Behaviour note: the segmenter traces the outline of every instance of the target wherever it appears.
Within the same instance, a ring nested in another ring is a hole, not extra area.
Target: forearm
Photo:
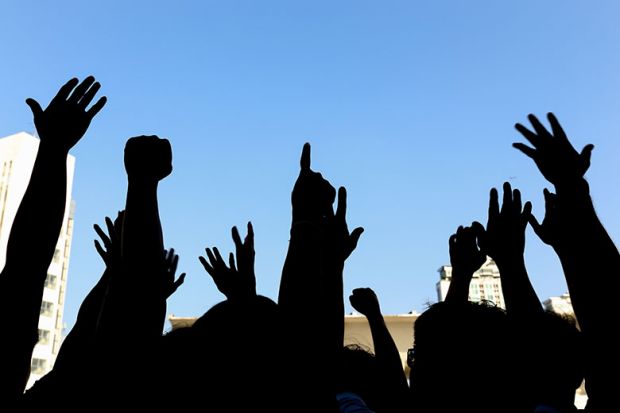
[[[158,184],[157,180],[135,180],[129,179],[122,238],[121,251],[123,263],[128,266],[142,268],[154,266],[163,259],[163,238],[158,206],[157,192]]]
[[[537,316],[543,313],[543,309],[539,299],[530,281],[526,268],[523,255],[515,254],[516,255],[495,259],[501,276],[501,284],[507,311],[510,316],[523,317]]]
[[[320,304],[323,308],[324,325],[329,327],[328,332],[329,336],[326,345],[333,346],[332,351],[336,354],[341,350],[344,344],[344,314],[343,283],[344,261],[337,259],[323,258],[323,265],[324,268],[321,274],[321,293],[324,298]]]
[[[107,267],[100,279],[92,289],[81,304],[75,324],[63,342],[54,365],[54,370],[61,370],[70,369],[78,365],[85,360],[80,357],[90,354],[92,350],[91,346],[96,338],[98,324],[109,282],[110,275],[110,271]]]
[[[558,193],[558,205],[560,226],[563,230],[558,241],[553,246],[559,257],[564,270],[576,315],[585,333],[591,325],[609,318],[615,312],[609,300],[600,300],[600,292],[592,282],[592,274],[607,274],[620,268],[620,254],[596,214],[589,192],[589,187],[584,179],[578,184],[567,187],[557,187]],[[618,277],[611,276],[606,278],[607,287],[611,290],[619,287]]]
[[[287,324],[297,327],[290,330],[288,336],[289,345],[293,346],[302,341],[314,350],[308,354],[307,365],[309,369],[301,380],[300,388],[305,396],[310,402],[309,406],[315,409],[322,410],[336,399],[332,383],[334,362],[331,340],[324,323],[325,317],[324,298],[321,294],[323,290],[321,280],[320,232],[318,226],[310,223],[301,223],[292,225],[288,252],[283,269],[278,298],[278,305],[281,309]],[[319,381],[312,379],[316,377],[323,378]]]
[[[6,262],[2,277],[9,276],[15,277],[30,286],[34,272],[38,277],[41,287],[52,259],[62,225],[66,205],[67,159],[67,153],[60,151],[41,142],[39,147],[29,183],[16,214],[11,230],[7,246]]]
[[[588,406],[596,410],[609,405],[615,398],[616,390],[607,377],[616,373],[619,360],[616,352],[620,342],[610,331],[608,327],[616,322],[616,309],[613,300],[601,299],[600,284],[592,282],[594,277],[605,276],[605,290],[614,292],[620,287],[617,274],[620,263],[620,256],[614,244],[596,215],[585,180],[571,192],[568,188],[558,188],[558,206],[561,222],[560,227],[564,230],[554,247],[559,257],[564,270],[574,310],[585,339],[585,355],[587,362],[586,386],[589,398]]]
[[[367,317],[372,337],[376,357],[384,373],[384,379],[389,384],[383,387],[394,390],[394,396],[387,399],[398,400],[401,406],[406,400],[408,391],[408,387],[399,352],[397,347],[388,329],[382,314],[378,314],[373,316]]]
[[[166,305],[162,279],[163,245],[157,203],[157,182],[137,182],[129,180],[126,206],[122,228],[121,245],[121,256],[119,272],[111,277],[109,290],[101,316],[99,333],[108,340],[118,336],[118,332],[141,339],[161,334],[165,320]],[[123,320],[127,313],[131,313],[142,322],[136,325],[126,326]]]
[[[452,277],[445,300],[446,302],[455,303],[467,303],[469,296],[469,288],[473,274],[463,271],[456,267],[454,267],[453,270]]]
[[[318,226],[308,223],[294,225],[291,229],[291,234],[289,246],[282,273],[277,304],[287,313],[293,314],[298,311],[308,311],[313,307],[309,306],[315,299],[317,292],[317,276],[320,271],[320,262],[318,245],[320,240]]]

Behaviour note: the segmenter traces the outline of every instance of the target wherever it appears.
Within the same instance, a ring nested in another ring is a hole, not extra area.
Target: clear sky
[[[258,292],[275,299],[288,241],[291,190],[297,175],[302,143],[311,141],[313,166],[336,186],[345,185],[349,193],[349,224],[366,228],[357,250],[346,263],[345,292],[364,285],[376,289],[385,314],[424,310],[424,302],[436,300],[437,269],[448,262],[447,239],[458,225],[486,219],[488,190],[508,179],[533,201],[536,214],[542,215],[544,181],[531,161],[510,146],[520,138],[512,126],[531,112],[541,115],[554,110],[578,149],[591,141],[595,146],[589,178],[598,212],[613,238],[620,236],[618,176],[620,89],[620,4],[616,1],[547,0],[389,1],[56,1],[4,0],[0,8],[0,137],[35,128],[24,98],[33,97],[46,104],[60,85],[73,76],[96,75],[109,102],[72,153],[77,157],[73,196],[77,204],[64,322],[71,328],[81,302],[104,268],[92,244],[95,234],[91,227],[123,207],[126,187],[122,156],[125,139],[139,134],[157,134],[172,140],[175,172],[160,185],[160,205],[166,245],[175,247],[181,256],[180,269],[189,273],[185,284],[169,302],[168,312],[181,316],[199,315],[222,298],[196,259],[206,245],[231,251],[230,227],[252,220],[255,229]],[[567,291],[557,257],[528,230],[526,260],[532,281],[541,299]],[[592,274],[592,282],[600,283],[603,298],[606,274]]]

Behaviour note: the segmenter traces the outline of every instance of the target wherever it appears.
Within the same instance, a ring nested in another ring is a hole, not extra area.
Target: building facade
[[[544,301],[543,304],[545,310],[552,311],[556,313],[561,315],[565,315],[571,317],[575,320],[575,316],[572,304],[570,294],[566,293],[558,297],[551,297]]]
[[[477,302],[484,301],[489,301],[502,308],[505,308],[505,301],[503,295],[501,284],[500,274],[497,266],[492,259],[487,258],[487,260],[478,271],[474,273],[469,290],[469,301]],[[444,301],[448,291],[452,276],[452,266],[445,265],[437,269],[440,275],[440,279],[436,285],[438,301]]]
[[[34,350],[31,365],[31,373],[28,384],[28,388],[51,369],[58,353],[61,342],[63,323],[63,313],[73,228],[73,216],[74,206],[71,197],[75,158],[69,154],[67,162],[67,186],[66,205],[61,232],[46,279],[39,321],[39,340]],[[6,257],[5,255],[8,239],[15,215],[28,185],[38,149],[39,140],[28,133],[23,132],[0,139],[0,268],[4,267]]]

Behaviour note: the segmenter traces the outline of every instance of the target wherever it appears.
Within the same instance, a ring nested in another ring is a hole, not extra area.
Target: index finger
[[[302,171],[310,171],[311,159],[311,147],[309,143],[305,143],[302,150],[302,153],[300,161],[300,166]]]
[[[498,192],[496,188],[492,188],[490,192],[490,196],[488,212],[488,217],[489,221],[490,221],[496,218],[499,214]]]
[[[347,193],[345,187],[340,187],[338,191],[338,203],[336,212],[336,216],[338,219],[345,220],[346,216],[347,202]]]

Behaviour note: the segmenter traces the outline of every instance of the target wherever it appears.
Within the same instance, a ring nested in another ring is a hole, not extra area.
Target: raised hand
[[[531,144],[533,148],[521,143],[513,143],[514,147],[533,159],[540,171],[547,180],[555,185],[574,182],[583,177],[590,165],[591,151],[595,147],[591,144],[586,145],[579,154],[569,141],[564,131],[553,113],[549,113],[548,117],[551,127],[551,133],[543,126],[536,116],[529,114],[528,118],[532,125],[533,131],[518,123],[514,126]]]
[[[105,217],[105,221],[108,232],[107,235],[98,224],[94,224],[94,228],[104,246],[97,240],[94,241],[95,247],[101,257],[108,268],[119,268],[121,255],[121,242],[122,228],[124,216],[124,211],[119,211],[117,217],[113,223],[109,217]]]
[[[481,250],[478,245],[481,239],[484,235],[484,228],[479,222],[473,222],[471,227],[467,227],[459,226],[456,233],[450,236],[449,241],[449,250],[452,267],[452,279],[445,300],[447,303],[463,304],[468,302],[470,284],[474,273],[483,265],[486,260],[486,255]]]
[[[561,226],[557,210],[557,202],[556,195],[545,188],[544,190],[545,206],[545,216],[541,225],[531,213],[528,220],[534,231],[541,240],[547,244],[553,246],[557,246],[557,244],[561,238],[560,232]]]
[[[349,298],[350,302],[354,309],[368,318],[371,318],[375,316],[381,315],[380,305],[377,297],[375,293],[372,289],[368,288],[358,288],[353,290],[353,291]]]
[[[168,298],[177,291],[177,290],[184,282],[187,273],[182,273],[175,282],[175,277],[178,265],[179,260],[179,256],[175,252],[173,248],[170,248],[170,250],[164,250],[164,261],[165,283],[164,290],[166,298]]]
[[[42,144],[67,153],[84,135],[94,117],[103,107],[107,101],[107,97],[101,97],[88,111],[87,108],[94,98],[101,86],[92,75],[80,82],[75,77],[62,86],[45,110],[43,110],[38,102],[30,97],[26,101],[34,116],[34,122]]]
[[[229,255],[228,267],[220,254],[217,248],[206,248],[205,251],[209,261],[200,255],[199,260],[205,269],[213,279],[219,291],[223,293],[229,300],[236,300],[240,301],[249,299],[256,296],[256,283],[254,269],[254,261],[255,257],[254,244],[254,236],[252,224],[248,223],[248,233],[243,243],[236,227],[232,227],[232,235],[236,250],[237,265],[235,265],[235,257],[232,252]]]
[[[498,193],[495,188],[491,189],[486,232],[480,239],[479,244],[484,253],[492,258],[496,261],[509,260],[523,256],[525,245],[525,231],[528,220],[531,214],[531,203],[527,202],[522,207],[521,195],[518,189],[513,190],[507,181],[503,186],[503,200],[501,209],[500,211],[498,200]]]
[[[467,274],[471,280],[471,275],[481,267],[486,260],[486,255],[479,248],[477,242],[477,238],[481,236],[484,232],[483,226],[478,222],[473,222],[471,227],[467,227],[459,226],[456,233],[449,238],[449,252],[453,271],[459,274]]]
[[[295,184],[292,194],[293,218],[293,224],[301,222],[309,222],[316,223],[324,217],[333,215],[333,211],[332,206],[335,199],[336,192],[333,186],[318,173],[311,170],[311,148],[309,143],[305,143],[302,152],[300,163],[301,168],[299,176]]]
[[[172,151],[170,143],[167,139],[161,139],[156,136],[140,136],[131,138],[126,142],[124,160],[127,173],[130,179],[144,180],[149,181],[158,181],[169,175],[172,171]]]
[[[348,227],[346,220],[347,200],[346,188],[340,187],[338,191],[338,203],[335,215],[325,218],[326,242],[330,256],[338,259],[344,262],[356,248],[360,237],[364,230],[361,226],[356,228],[350,233]]]

